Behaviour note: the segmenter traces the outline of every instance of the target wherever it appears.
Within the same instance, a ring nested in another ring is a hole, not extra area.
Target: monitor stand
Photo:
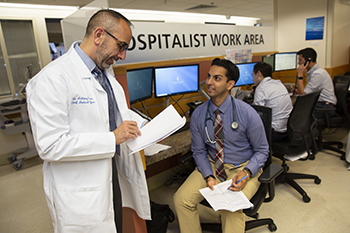
[[[142,117],[148,120],[149,121],[153,120],[152,119],[152,118],[144,114],[138,110],[132,105],[131,104],[131,109],[141,116]]]
[[[169,105],[169,97],[166,97],[165,103],[165,107],[166,109]]]

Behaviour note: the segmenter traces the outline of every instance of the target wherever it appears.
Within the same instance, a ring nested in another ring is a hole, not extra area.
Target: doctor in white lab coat
[[[85,232],[108,233],[117,231],[114,220],[112,181],[112,158],[115,154],[118,170],[118,175],[122,197],[123,206],[133,208],[142,219],[150,219],[150,212],[149,199],[145,176],[139,152],[129,156],[129,150],[124,141],[135,138],[140,135],[139,128],[146,122],[143,118],[128,109],[123,89],[115,79],[112,71],[107,69],[117,60],[125,58],[127,52],[120,49],[131,41],[131,32],[129,24],[123,18],[116,20],[116,12],[109,10],[101,10],[90,19],[83,42],[75,42],[66,54],[44,67],[35,77],[31,79],[27,87],[27,96],[29,115],[36,147],[40,156],[44,161],[43,168],[44,188],[53,223],[55,232]],[[113,90],[117,108],[119,112],[117,119],[117,129],[110,133],[107,94],[90,71],[96,65],[103,70],[109,81]],[[89,58],[84,60],[77,52],[78,46]],[[120,145],[120,155],[116,155],[116,144]]]

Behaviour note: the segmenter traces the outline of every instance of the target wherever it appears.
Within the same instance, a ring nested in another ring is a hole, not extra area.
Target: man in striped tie
[[[197,206],[203,199],[203,197],[198,190],[207,187],[213,190],[215,185],[226,180],[232,180],[230,190],[235,191],[242,191],[249,200],[256,192],[259,186],[258,178],[262,172],[262,168],[268,157],[269,150],[264,127],[259,115],[251,106],[239,100],[232,98],[229,94],[231,89],[235,84],[239,77],[239,69],[230,61],[216,58],[212,61],[212,65],[208,73],[208,77],[206,82],[208,95],[211,97],[208,101],[196,108],[191,117],[191,123],[190,127],[192,140],[191,145],[193,154],[197,167],[174,195],[174,202],[179,222],[181,233],[192,233],[201,232],[199,216]],[[223,232],[239,232],[243,233],[245,230],[245,216],[242,209],[235,212],[221,210],[220,212]]]

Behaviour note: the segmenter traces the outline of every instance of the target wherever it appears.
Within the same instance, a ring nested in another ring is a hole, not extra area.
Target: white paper
[[[219,185],[214,186],[214,190],[211,190],[209,187],[202,189],[199,190],[203,197],[205,198],[215,211],[221,210],[222,209],[234,212],[241,209],[247,209],[253,207],[253,205],[247,198],[243,193],[242,191],[234,191],[228,190],[228,187],[232,184],[232,180],[229,180],[224,182],[217,184]]]
[[[146,156],[151,156],[156,154],[160,152],[161,151],[171,148],[171,146],[161,144],[157,143],[152,145],[151,145],[144,149],[144,152]]]
[[[130,139],[125,142],[130,149],[132,154],[141,150],[164,139],[172,134],[185,125],[186,121],[186,117],[181,117],[172,105],[170,105],[160,113],[150,122],[140,129],[142,135],[138,137],[134,140],[135,139]]]
[[[290,161],[295,161],[301,159],[299,158],[303,158],[303,159],[307,157],[307,151],[304,152],[300,154],[294,155],[285,155],[284,158]]]

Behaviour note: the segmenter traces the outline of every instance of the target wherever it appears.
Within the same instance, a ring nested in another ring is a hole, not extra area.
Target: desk
[[[146,156],[145,160],[146,162],[146,166],[148,166],[166,159],[178,154],[185,153],[191,150],[191,139],[190,130],[188,129],[170,136],[164,140],[159,143],[170,146],[172,147],[168,149],[160,152],[152,156]]]

